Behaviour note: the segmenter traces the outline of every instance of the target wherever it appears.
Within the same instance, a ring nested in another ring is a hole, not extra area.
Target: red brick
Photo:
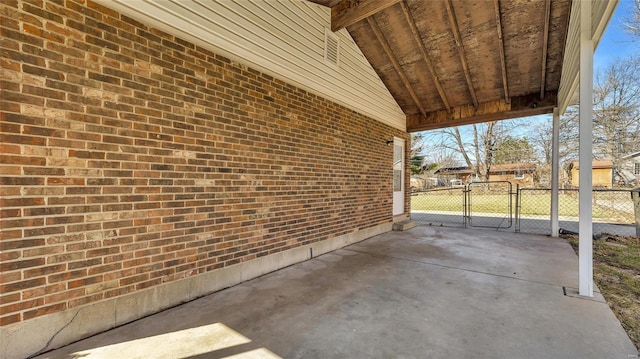
[[[0,326],[3,326],[19,322],[19,320],[20,322],[22,317],[20,313],[16,313],[14,314],[4,315],[0,317]]]
[[[69,270],[88,267],[96,266],[102,264],[102,260],[99,258],[93,258],[95,259],[90,259],[74,262],[68,262],[68,266]]]
[[[87,277],[67,282],[67,286],[69,289],[81,287],[86,286],[93,284],[98,283],[103,281],[103,276],[101,275],[96,275],[98,276]]]
[[[68,301],[68,307],[71,308],[88,304],[98,301],[102,300],[105,296],[103,293],[97,293],[91,295]]]
[[[67,307],[66,303],[60,303],[42,307],[38,308],[34,310],[25,311],[23,314],[23,319],[26,320],[41,316],[58,312],[65,310]]]
[[[64,262],[63,264],[52,265],[43,267],[36,268],[24,271],[24,278],[27,279],[35,277],[43,276],[65,271],[67,266]]]
[[[147,274],[140,274],[134,276],[128,277],[120,280],[120,286],[126,286],[130,284],[133,284],[145,281],[149,279],[149,275]]]
[[[24,236],[27,237],[33,237],[40,236],[57,234],[64,233],[65,229],[64,226],[45,226],[47,227],[42,227],[30,229],[24,229]]]
[[[27,289],[39,287],[45,284],[45,278],[33,278],[35,279],[24,280],[16,281],[18,282],[4,283],[0,284],[0,288],[2,293],[8,293],[18,291],[23,291],[23,294]]]
[[[45,285],[36,287],[26,290],[22,291],[22,299],[27,300],[25,299],[30,299],[34,298],[43,297],[45,294],[50,293],[63,292],[66,288],[66,283],[54,283],[56,284]]]
[[[22,275],[20,271],[13,271],[11,272],[0,272],[0,283],[6,284],[7,283],[20,281],[22,279]]]
[[[49,304],[61,302],[68,302],[73,299],[85,295],[85,288],[76,288],[69,290],[55,293],[55,294],[45,296],[43,300],[44,300],[44,304]]]
[[[13,303],[8,305],[4,305],[0,306],[0,313],[10,313],[22,311],[26,309],[29,309],[44,305],[44,301],[41,297],[36,299],[27,300],[17,303]]]
[[[81,278],[87,275],[87,270],[85,269],[73,270],[69,269],[68,271],[62,273],[52,274],[47,277],[47,283],[55,283],[62,282],[79,278]]]
[[[122,295],[219,268],[391,221],[390,154],[382,139],[407,135],[259,71],[240,66],[224,57],[146,25],[93,1],[4,1],[0,67],[9,77],[2,80],[3,90],[0,138],[2,230],[0,234],[3,285],[13,300],[8,304],[25,305],[0,318],[3,325]],[[364,179],[359,168],[342,163],[359,163],[367,157],[367,175]],[[112,288],[110,282],[117,281],[120,287]]]
[[[45,260],[42,258],[33,258],[35,259],[20,260],[16,261],[6,262],[0,263],[0,271],[8,271],[33,267],[43,265],[45,264]]]

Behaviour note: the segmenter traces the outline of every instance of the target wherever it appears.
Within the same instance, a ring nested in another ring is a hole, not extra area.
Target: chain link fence
[[[608,233],[629,236],[635,235],[635,227],[634,208],[630,190],[614,189],[597,189],[592,191],[592,221],[594,233]],[[518,192],[517,218],[516,231],[531,233],[551,234],[550,217],[551,189],[522,188]],[[578,232],[579,203],[578,201],[578,189],[560,189],[558,199],[559,225],[562,230],[572,232]]]
[[[411,193],[411,215],[412,219],[421,224],[436,226],[453,227],[465,227],[465,211],[466,189],[463,185],[459,187],[452,187],[435,189]]]
[[[475,183],[465,186],[416,192],[411,194],[411,205],[412,219],[421,224],[434,226],[457,227],[483,227],[527,233],[551,234],[550,211],[551,189],[527,188],[512,188],[510,183],[497,182],[490,183]],[[607,233],[628,236],[635,236],[635,227],[634,206],[630,190],[616,189],[595,189],[592,196],[593,218],[593,233]],[[560,189],[559,194],[559,223],[562,230],[570,232],[578,232],[579,207],[578,198],[578,189]]]

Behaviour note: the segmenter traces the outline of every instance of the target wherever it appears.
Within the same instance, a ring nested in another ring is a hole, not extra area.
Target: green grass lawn
[[[633,223],[633,206],[629,194],[624,192],[596,192],[592,202],[594,218],[608,218],[615,222],[628,223]],[[417,210],[462,212],[464,204],[462,190],[457,189],[418,193],[411,196],[411,210]],[[471,211],[482,213],[506,213],[509,207],[509,195],[505,193],[475,193],[471,192]],[[550,215],[551,194],[546,191],[522,191],[519,212],[524,215]],[[578,204],[577,191],[568,193],[561,193],[559,199],[559,216],[578,217]],[[511,196],[513,212],[515,213],[515,196]]]

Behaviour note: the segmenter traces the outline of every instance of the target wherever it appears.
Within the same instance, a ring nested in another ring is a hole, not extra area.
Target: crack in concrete
[[[46,351],[51,344],[54,339],[66,328],[73,322],[82,310],[82,308],[79,308],[70,321],[61,328],[55,333],[53,335],[48,341],[43,348],[39,350],[35,353],[28,356],[27,358],[31,358],[41,354]]]

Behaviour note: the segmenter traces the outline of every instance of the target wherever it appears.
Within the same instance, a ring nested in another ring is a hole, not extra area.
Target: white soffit
[[[330,8],[300,0],[268,1],[216,0],[95,0],[103,5],[151,26],[203,47],[311,92],[398,129],[406,132],[406,116],[345,29],[334,33],[339,40],[339,61],[337,65],[325,61],[325,29],[330,28]]]
[[[578,102],[577,92],[579,83],[580,33],[580,6],[583,1],[592,1],[592,37],[594,41],[594,52],[598,45],[618,3],[618,0],[573,0],[563,62],[560,86],[558,92],[558,104],[561,115],[565,112],[567,107]]]

